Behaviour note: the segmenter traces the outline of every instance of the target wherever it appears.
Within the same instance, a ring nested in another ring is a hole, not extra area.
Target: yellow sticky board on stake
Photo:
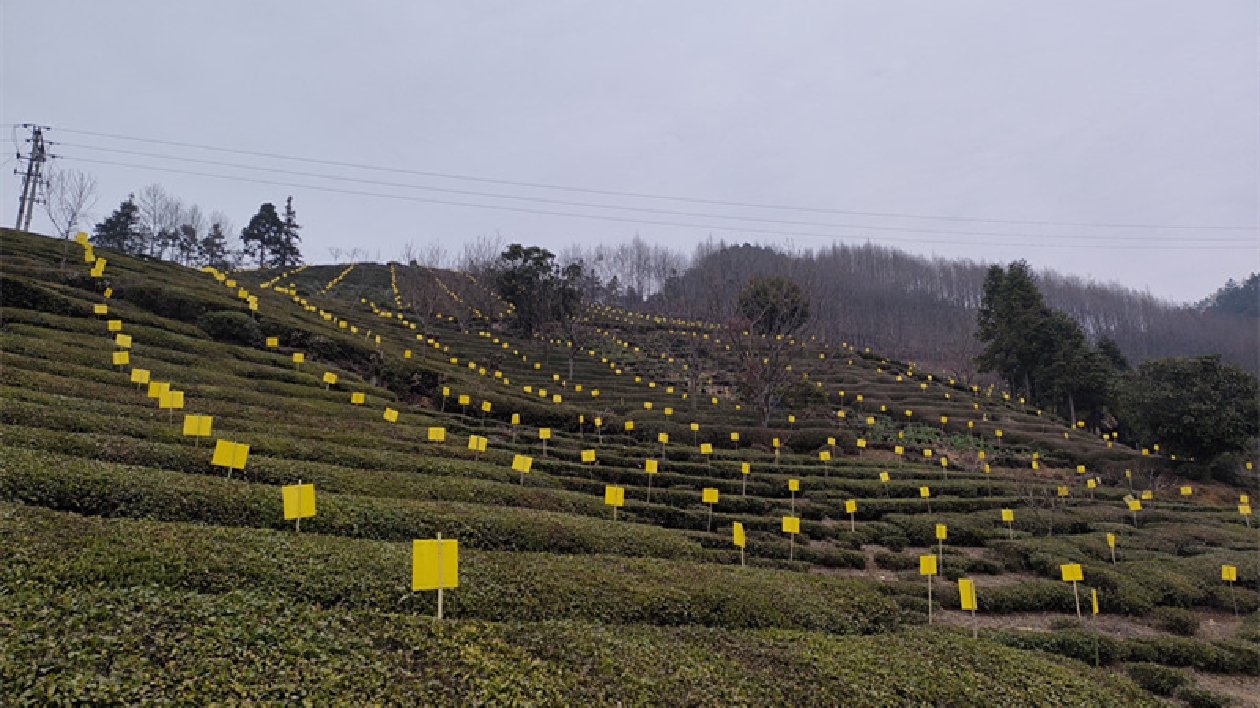
[[[185,415],[183,427],[183,435],[187,436],[208,437],[211,433],[213,416],[191,415]]]
[[[322,378],[323,382],[329,385],[335,385],[337,381],[337,375],[330,372],[324,373]]]
[[[387,422],[397,422],[399,414],[397,410],[388,407],[384,410],[383,417]]]
[[[250,445],[236,443],[224,440],[217,440],[215,449],[212,459],[212,465],[222,467],[230,467],[236,469],[245,469]]]
[[[481,410],[485,413],[489,413],[492,409],[492,405],[490,401],[483,401],[481,406]]]
[[[865,439],[859,438],[856,442],[856,446],[859,448],[866,448],[867,444]]]
[[[1012,522],[1014,519],[1014,514],[1012,509],[1001,509],[1001,520],[1005,522]]]
[[[431,442],[441,442],[445,441],[446,435],[445,429],[441,427],[430,427],[428,430],[427,439]]]
[[[1099,606],[1097,592],[1096,588],[1091,590],[1091,595],[1092,613],[1096,615],[1099,614]]]
[[[708,455],[712,454],[713,450],[712,445],[707,443],[700,445],[700,453],[703,455]]]
[[[112,332],[117,332],[121,331],[122,327],[122,320],[109,320],[107,324],[108,330]]]
[[[653,459],[645,460],[645,471],[650,474],[656,474],[658,471],[658,461]]]
[[[1106,537],[1108,546],[1111,548],[1115,548],[1115,537],[1114,533],[1107,533]]]
[[[551,439],[551,428],[540,428],[538,435],[539,439],[543,440],[547,440]]]
[[[108,306],[104,304],[95,304],[94,307],[94,314],[103,315],[108,313]]]
[[[1180,494],[1183,496],[1188,496],[1192,495],[1192,491],[1193,491],[1191,486],[1182,486],[1180,489]]]
[[[1237,571],[1236,566],[1230,565],[1222,565],[1222,572],[1221,576],[1223,581],[1237,582]]]
[[[716,488],[704,488],[702,491],[702,502],[705,503],[714,504],[718,503],[719,495],[719,490]]]
[[[1140,500],[1128,500],[1128,509],[1133,512],[1140,511],[1142,508]]]
[[[977,610],[975,586],[973,581],[966,578],[960,578],[958,581],[958,586],[962,610]]]
[[[114,352],[112,355],[112,361],[113,365],[120,366],[129,365],[129,352]]]
[[[751,473],[751,463],[741,463],[741,473],[747,475]]]
[[[145,369],[131,369],[131,383],[147,384],[150,380],[150,371]]]
[[[1239,504],[1238,507],[1239,513],[1244,516],[1249,516],[1252,512],[1251,508],[1249,504]]]
[[[920,574],[927,576],[937,574],[937,559],[935,555],[929,554],[920,556]]]
[[[351,395],[351,404],[356,405],[361,405],[365,403],[365,393],[361,392],[353,392]]]
[[[733,541],[735,546],[742,548],[746,547],[746,539],[744,529],[742,523],[735,521],[733,531]]]
[[[887,482],[890,480],[889,473],[887,472],[881,472],[880,474],[880,478],[881,482]]]
[[[856,500],[847,500],[845,503],[845,512],[852,514],[856,512]]]
[[[285,520],[313,517],[316,513],[314,484],[302,484],[300,485],[287,485],[282,487],[282,497]]]
[[[619,507],[624,506],[624,488],[612,485],[607,485],[605,491],[605,504],[610,506]]]
[[[278,347],[279,345],[278,341],[278,337],[267,337],[266,340],[266,347]]]
[[[596,461],[596,451],[592,449],[581,450],[581,461],[585,463],[592,463]]]
[[[458,588],[458,540],[444,540],[440,541],[435,540],[413,540],[412,590],[417,591]],[[441,569],[439,578],[439,566]]]
[[[1063,564],[1061,567],[1062,580],[1066,582],[1079,581],[1083,581],[1082,567],[1078,564]]]
[[[920,487],[920,496],[923,498],[928,498],[930,495],[930,488],[925,486],[926,487]]]
[[[782,531],[786,533],[799,534],[800,530],[800,521],[799,517],[784,516],[786,517],[782,517]]]
[[[948,536],[947,524],[936,524],[935,531],[935,536],[937,540],[947,540]]]
[[[800,491],[800,483],[799,479],[788,479],[788,487],[790,491]]]
[[[532,457],[517,454],[514,456],[512,464],[512,470],[523,474],[529,472],[532,466]]]
[[[121,348],[130,348],[132,344],[132,337],[129,335],[118,333],[115,338],[115,345]]]

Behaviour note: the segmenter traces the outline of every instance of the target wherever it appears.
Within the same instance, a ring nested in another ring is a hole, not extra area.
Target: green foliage
[[[525,247],[520,244],[511,244],[501,255],[490,271],[500,297],[515,306],[515,323],[520,330],[531,335],[538,332],[546,324],[574,317],[581,300],[581,294],[578,288],[583,268],[578,263],[562,269],[555,263],[555,256],[548,250],[535,246]]]
[[[803,290],[795,280],[781,276],[752,276],[745,284],[738,297],[737,307],[742,316],[748,320],[751,331],[757,334],[768,336],[788,335],[799,329],[810,318],[810,304]]]
[[[1232,698],[1208,690],[1190,686],[1181,686],[1173,693],[1176,698],[1185,702],[1189,708],[1226,708],[1234,703]]]
[[[91,240],[95,246],[131,253],[140,248],[141,238],[138,208],[134,200],[134,195],[130,195],[114,212],[95,227]]]
[[[1189,610],[1173,607],[1157,607],[1154,614],[1156,626],[1166,631],[1183,636],[1193,636],[1198,630],[1200,622],[1198,615]]]
[[[1260,429],[1260,385],[1254,375],[1235,365],[1222,362],[1219,354],[1192,358],[1170,358],[1143,362],[1124,382],[1121,394],[1121,417],[1142,446],[1156,444],[1178,455],[1207,460],[1218,454],[1249,450]]]
[[[1152,663],[1136,663],[1126,666],[1126,673],[1141,687],[1157,695],[1166,696],[1171,696],[1180,688],[1189,684],[1192,680],[1184,672]]]
[[[196,325],[217,341],[253,346],[262,342],[262,335],[258,324],[248,315],[241,312],[231,311],[211,311],[197,318]]]

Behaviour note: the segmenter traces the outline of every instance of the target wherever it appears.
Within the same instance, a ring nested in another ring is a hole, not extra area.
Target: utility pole
[[[21,231],[29,231],[32,218],[38,198],[38,190],[40,183],[42,165],[49,156],[46,151],[46,146],[42,133],[48,127],[31,124],[24,124],[20,127],[31,129],[31,137],[26,140],[32,145],[26,158],[19,153],[17,157],[19,161],[26,160],[26,168],[23,177],[23,186],[15,229]],[[15,170],[15,174],[21,174],[20,170]]]

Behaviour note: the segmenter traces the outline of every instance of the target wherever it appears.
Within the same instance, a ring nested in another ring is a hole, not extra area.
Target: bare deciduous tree
[[[49,219],[60,236],[68,241],[72,234],[78,230],[79,224],[94,206],[98,198],[96,178],[85,173],[70,169],[60,169],[50,172],[46,185],[44,206]],[[61,268],[65,268],[67,243],[63,245]]]
[[[183,207],[178,199],[167,194],[160,184],[151,184],[138,192],[136,199],[139,215],[139,225],[146,243],[148,255],[162,259],[166,249],[177,244],[178,230],[183,214]]]

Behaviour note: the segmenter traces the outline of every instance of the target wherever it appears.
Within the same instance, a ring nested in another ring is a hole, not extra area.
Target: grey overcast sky
[[[294,197],[308,261],[329,262],[329,246],[362,247],[394,259],[405,242],[440,242],[453,252],[481,234],[559,249],[570,243],[643,239],[686,250],[708,237],[806,247],[868,240],[917,253],[1003,262],[1016,259],[1186,302],[1260,269],[1260,4],[1253,0],[888,0],[804,2],[562,2],[372,2],[4,0],[0,120],[6,141],[23,121],[50,125],[59,164],[96,174],[102,191],[92,221],[103,217],[131,192],[156,181],[185,201],[228,214],[239,230],[262,202]],[[829,211],[773,209],[528,187],[513,182]],[[175,146],[155,140],[389,168],[390,172]],[[13,220],[19,184],[6,149],[0,219]],[[504,183],[419,175],[416,171],[498,180]]]

